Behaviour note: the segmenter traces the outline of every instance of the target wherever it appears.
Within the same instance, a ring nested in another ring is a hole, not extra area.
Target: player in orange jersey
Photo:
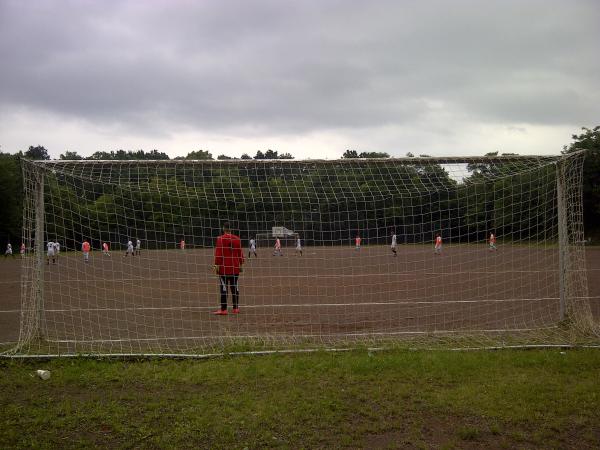
[[[276,238],[273,256],[279,255],[277,256],[283,256],[283,255],[281,247],[281,243],[279,238]]]
[[[88,241],[86,240],[84,240],[82,244],[82,250],[84,258],[84,262],[87,263],[89,262],[89,255],[91,247]]]
[[[442,238],[439,232],[436,235],[435,244],[434,253],[437,254],[441,255],[442,251]]]
[[[489,251],[497,251],[497,248],[495,244],[496,242],[496,238],[494,234],[495,233],[490,233],[489,242]]]

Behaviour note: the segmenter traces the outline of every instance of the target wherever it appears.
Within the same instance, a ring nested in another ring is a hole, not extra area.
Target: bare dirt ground
[[[446,246],[442,255],[435,255],[429,246],[399,246],[398,257],[393,257],[389,248],[381,246],[364,247],[359,251],[346,247],[308,247],[302,256],[295,255],[293,249],[284,249],[284,256],[273,256],[268,249],[259,249],[259,258],[247,260],[240,278],[241,314],[218,317],[211,314],[219,305],[218,279],[212,272],[212,250],[144,251],[137,257],[124,257],[122,252],[113,252],[111,258],[95,251],[86,265],[80,253],[61,254],[56,265],[46,265],[44,291],[45,334],[49,340],[67,343],[77,341],[108,344],[117,349],[129,348],[132,352],[146,344],[160,342],[175,351],[204,343],[239,338],[280,336],[334,339],[338,336],[389,335],[408,335],[438,331],[451,332],[470,331],[527,330],[555,326],[559,319],[558,250],[550,247],[501,246],[498,252],[490,252],[483,246]],[[21,303],[21,259],[0,258],[0,344],[18,340]],[[586,251],[590,304],[596,318],[600,318],[600,248],[588,247]]]

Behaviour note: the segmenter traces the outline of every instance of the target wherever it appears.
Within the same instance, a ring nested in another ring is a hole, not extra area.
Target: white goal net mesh
[[[590,311],[584,260],[581,195],[583,153],[559,157],[418,158],[322,161],[24,161],[25,202],[23,240],[30,252],[22,261],[22,294],[19,341],[12,351],[23,354],[139,354],[195,354],[234,349],[300,348],[304,346],[391,345],[432,348],[599,343],[598,322]],[[239,313],[234,315],[229,295],[227,315],[214,315],[220,304],[220,282],[213,269],[216,240],[226,220],[241,239],[244,261],[239,279]],[[91,246],[87,262],[82,250],[85,241]],[[277,254],[274,241],[279,236],[283,249]],[[61,246],[48,256],[50,241]]]

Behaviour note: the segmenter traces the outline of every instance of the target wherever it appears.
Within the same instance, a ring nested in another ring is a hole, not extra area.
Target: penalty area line
[[[399,302],[369,302],[347,303],[317,303],[295,304],[277,304],[245,305],[242,309],[279,308],[286,308],[293,307],[297,308],[308,307],[331,307],[374,306],[391,306],[432,305],[457,304],[498,303],[525,302],[554,301],[560,300],[557,296],[548,298],[503,299],[458,300],[433,301]],[[96,312],[129,311],[133,312],[140,311],[174,311],[197,310],[213,310],[216,306],[174,306],[172,307],[136,307],[114,308],[83,308],[61,309],[46,309],[45,312],[50,313],[89,312]],[[5,313],[20,313],[22,310],[8,310],[4,311],[0,310],[0,314]],[[34,310],[28,310],[29,313]]]

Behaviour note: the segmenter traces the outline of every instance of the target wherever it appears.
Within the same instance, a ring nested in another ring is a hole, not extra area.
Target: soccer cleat
[[[218,310],[214,312],[213,311],[213,315],[226,315],[228,314],[227,310]]]
[[[234,308],[232,311],[233,314],[238,314],[240,313],[240,309],[238,308]]]

